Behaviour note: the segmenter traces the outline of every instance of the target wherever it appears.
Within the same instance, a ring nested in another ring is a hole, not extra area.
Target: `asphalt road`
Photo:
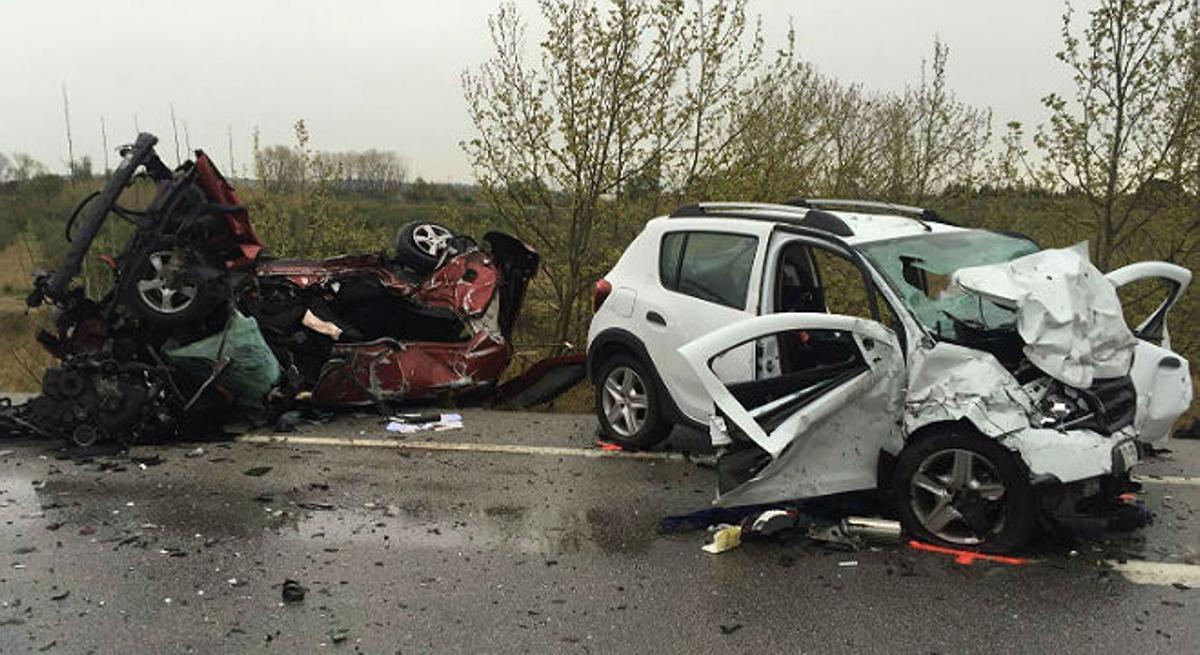
[[[377,419],[364,417],[303,429],[303,436],[329,440],[330,445],[232,442],[139,447],[130,454],[82,461],[63,459],[47,444],[0,443],[0,652],[106,653],[243,652],[843,652],[1197,652],[1200,648],[1200,589],[1171,586],[1171,577],[1194,575],[1200,560],[1200,442],[1173,442],[1173,454],[1142,467],[1142,473],[1170,476],[1171,482],[1147,484],[1144,496],[1156,513],[1156,524],[1135,534],[1039,543],[1029,565],[959,564],[949,557],[895,545],[842,553],[798,538],[750,543],[716,557],[701,551],[704,533],[660,537],[655,528],[660,518],[705,507],[711,499],[714,472],[687,461],[586,457],[582,451],[446,452],[332,444],[353,439],[389,438]],[[465,429],[410,437],[404,441],[591,448],[594,426],[590,417],[467,411]],[[1173,565],[1159,584],[1136,584],[1106,562],[1143,561]],[[280,585],[292,578],[308,589],[303,602],[283,604]],[[676,434],[674,449],[702,448],[700,435]]]

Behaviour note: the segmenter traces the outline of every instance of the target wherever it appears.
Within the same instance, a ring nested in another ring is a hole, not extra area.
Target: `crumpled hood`
[[[953,283],[963,290],[1016,310],[1018,332],[1025,344],[1024,352],[1030,362],[1049,375],[1071,387],[1089,388],[1094,380],[1124,376],[1130,371],[1136,339],[1126,324],[1115,287],[1088,259],[1087,242],[1069,248],[1043,250],[1008,262],[960,269],[953,274]]]

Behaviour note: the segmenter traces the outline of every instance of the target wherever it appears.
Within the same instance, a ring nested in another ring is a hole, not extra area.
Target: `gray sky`
[[[60,86],[68,87],[76,155],[88,154],[102,167],[100,115],[107,121],[109,145],[133,140],[135,115],[142,130],[157,133],[174,160],[168,105],[172,102],[181,125],[186,121],[192,147],[204,147],[226,163],[226,126],[232,127],[237,167],[249,162],[251,132],[258,125],[264,144],[291,142],[291,125],[298,117],[306,119],[316,148],[329,150],[377,148],[395,150],[407,160],[414,174],[441,181],[469,181],[472,175],[457,142],[472,133],[460,87],[460,73],[491,54],[485,23],[499,0],[443,0],[436,2],[365,0],[263,0],[137,1],[0,0],[0,153],[27,152],[58,171],[67,159]],[[921,59],[929,56],[935,34],[950,46],[949,83],[964,101],[994,108],[996,130],[1011,118],[1033,125],[1043,120],[1039,97],[1067,87],[1070,78],[1052,55],[1059,48],[1062,4],[1052,0],[751,0],[773,44],[781,41],[790,15],[794,20],[801,54],[825,73],[877,89],[896,89],[918,81]],[[536,19],[536,0],[518,0],[525,15]],[[1092,2],[1075,2],[1083,10]]]

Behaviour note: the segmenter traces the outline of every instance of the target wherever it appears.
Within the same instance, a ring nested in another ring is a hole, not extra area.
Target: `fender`
[[[595,384],[597,358],[600,353],[613,347],[630,352],[646,365],[659,396],[665,400],[663,409],[664,417],[672,423],[686,426],[706,432],[707,427],[687,417],[678,407],[659,374],[645,346],[640,339],[630,332],[621,328],[609,328],[599,333],[592,341],[588,348],[586,366],[586,375],[588,380]]]

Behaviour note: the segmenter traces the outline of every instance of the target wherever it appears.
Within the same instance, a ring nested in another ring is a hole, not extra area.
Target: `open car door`
[[[1145,280],[1159,280],[1165,290],[1165,297],[1157,307],[1133,329],[1136,336],[1144,340],[1159,342],[1162,347],[1170,349],[1169,333],[1167,327],[1167,313],[1184,292],[1192,279],[1192,273],[1187,269],[1171,263],[1156,261],[1148,261],[1127,265],[1106,274],[1107,279],[1119,290],[1129,284]]]
[[[904,358],[895,333],[876,322],[855,317],[817,313],[781,313],[751,318],[720,328],[681,347],[679,352],[696,373],[713,402],[712,431],[714,445],[725,446],[718,461],[719,480],[718,504],[727,506],[772,503],[877,487],[879,452],[898,453],[904,442],[900,429],[906,374]],[[713,370],[714,360],[731,349],[773,338],[782,346],[778,375],[724,383]]]
[[[1191,282],[1192,274],[1188,269],[1167,262],[1149,261],[1131,264],[1107,273],[1106,277],[1114,286],[1127,304],[1124,308],[1127,320],[1139,320],[1134,307],[1127,306],[1129,302],[1138,300],[1136,293],[1121,293],[1122,288],[1131,289],[1134,284],[1157,282],[1159,296],[1166,296],[1155,305],[1158,296],[1143,297],[1141,303],[1156,307],[1133,330],[1138,339],[1130,373],[1138,397],[1135,424],[1139,440],[1153,444],[1160,444],[1167,439],[1176,420],[1191,405],[1193,393],[1188,361],[1172,351],[1166,315]]]

